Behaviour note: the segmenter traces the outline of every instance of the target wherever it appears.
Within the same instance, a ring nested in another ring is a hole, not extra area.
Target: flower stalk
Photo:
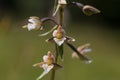
[[[63,24],[64,12],[63,7],[60,7],[59,10],[59,23],[61,26],[61,28]],[[59,47],[56,43],[55,46],[55,62],[57,65],[58,55],[58,49]],[[53,69],[51,73],[51,79],[49,80],[54,80],[55,78],[55,76],[56,70]],[[61,45],[62,47],[64,46],[62,45]],[[54,0],[56,1],[58,0]]]
[[[43,26],[42,26],[45,22],[50,21],[51,21],[56,25],[53,28],[48,31],[44,33],[39,35],[40,36],[45,36],[51,33],[52,31],[52,37],[51,37],[45,41],[48,42],[52,42],[54,43],[54,47],[55,49],[54,53],[53,53],[49,51],[48,51],[47,55],[44,55],[43,57],[43,61],[35,64],[32,66],[42,68],[44,70],[43,73],[35,80],[40,80],[42,78],[47,74],[50,72],[51,72],[50,80],[55,80],[55,78],[56,70],[62,68],[62,66],[58,64],[58,59],[59,55],[62,61],[63,59],[63,55],[64,55],[63,53],[64,49],[63,51],[64,44],[65,44],[73,50],[73,52],[72,57],[75,58],[79,58],[87,63],[91,63],[92,61],[89,57],[84,54],[91,51],[91,49],[87,47],[91,46],[89,45],[91,44],[85,44],[81,46],[80,46],[77,48],[73,46],[70,42],[74,42],[75,40],[75,39],[69,36],[67,36],[65,30],[63,29],[64,23],[63,25],[64,17],[64,13],[65,7],[69,5],[69,6],[72,5],[76,6],[81,9],[84,14],[88,16],[90,16],[94,14],[100,13],[100,11],[96,8],[92,6],[88,5],[85,5],[81,3],[77,2],[73,2],[69,0],[69,2],[68,2],[65,0],[55,0],[54,5],[54,10],[52,15],[52,19],[51,17],[47,17],[40,19],[39,17],[35,16],[33,16],[29,17],[28,22],[28,24],[24,26],[23,27],[23,28],[27,28],[29,30],[27,31],[36,30],[43,30]],[[57,17],[59,17],[58,23],[56,20],[53,19],[57,16],[55,15],[58,14]]]

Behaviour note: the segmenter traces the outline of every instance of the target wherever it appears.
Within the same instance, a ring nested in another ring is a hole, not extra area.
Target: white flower
[[[51,70],[55,67],[57,69],[61,68],[63,67],[59,65],[54,63],[55,62],[55,58],[53,54],[49,51],[48,50],[48,54],[43,56],[43,62],[37,63],[32,66],[37,67],[35,66],[42,68],[43,68],[44,71],[43,72],[36,80],[38,80],[45,76],[49,71],[50,73],[50,69]]]
[[[36,79],[38,80],[40,79],[47,74],[52,68],[53,70],[54,65],[54,63],[53,65],[55,58],[54,60],[54,56],[50,53],[52,52],[48,51],[48,54],[43,56],[43,62],[38,63],[33,65],[35,68],[36,66],[44,69],[43,73]]]
[[[35,30],[42,29],[41,25],[42,23],[39,19],[39,17],[33,16],[32,17],[31,16],[29,20],[28,18],[28,22],[30,22],[26,25],[22,27],[24,28],[27,28],[29,30],[27,31]]]
[[[63,28],[59,25],[57,29],[53,31],[53,35],[52,33],[53,37],[53,39],[55,43],[59,46],[61,46],[65,41],[69,42],[73,41],[74,43],[75,39],[71,37],[65,35],[65,32]],[[46,40],[49,41],[49,40],[50,39]]]

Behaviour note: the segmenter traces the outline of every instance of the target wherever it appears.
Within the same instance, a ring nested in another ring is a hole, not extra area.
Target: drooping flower
[[[88,43],[89,44],[85,44],[77,48],[78,52],[82,55],[84,55],[86,53],[91,51],[90,47],[89,49],[90,44]],[[75,53],[77,52],[73,52],[72,57],[73,58],[79,58],[79,56]],[[91,63],[93,61],[89,59],[88,61],[87,59],[87,63]]]
[[[35,80],[38,80],[45,76],[48,72],[54,68],[58,68],[56,69],[63,67],[59,65],[54,63],[55,62],[55,58],[53,54],[49,51],[48,50],[48,54],[43,56],[43,62],[37,63],[32,66],[37,67],[39,67],[44,69],[43,73]]]
[[[41,27],[42,22],[40,21],[39,17],[35,16],[31,16],[29,20],[28,18],[28,22],[30,22],[26,25],[22,27],[25,28],[29,29],[28,30],[28,31],[35,30],[42,29],[42,25]]]

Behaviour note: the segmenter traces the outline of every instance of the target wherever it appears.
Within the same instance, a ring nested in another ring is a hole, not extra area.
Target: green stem
[[[54,68],[51,72],[51,79],[49,80],[54,80],[55,78],[55,71]]]
[[[60,7],[59,10],[59,23],[62,27],[63,23],[64,11],[62,7]],[[56,43],[55,45],[55,62],[57,65],[58,55],[58,48]],[[49,80],[54,80],[55,78],[55,72],[57,72],[53,69],[51,73],[51,79]],[[58,0],[54,0],[56,1]]]
[[[59,22],[62,27],[63,25],[63,21],[64,11],[62,7],[60,7],[59,10]]]
[[[58,57],[58,51],[57,44],[55,44],[55,63],[57,63]],[[55,78],[55,69],[52,69],[51,75],[51,79],[49,80],[54,80]]]

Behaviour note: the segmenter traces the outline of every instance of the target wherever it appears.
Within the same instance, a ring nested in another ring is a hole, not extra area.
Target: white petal
[[[57,30],[54,30],[53,34],[52,34],[54,38],[56,36],[57,32]]]
[[[28,31],[35,29],[35,25],[31,23],[28,23]]]
[[[36,19],[28,19],[29,22],[33,23],[40,22],[40,20]]]
[[[66,0],[58,0],[58,3],[61,4],[67,4]]]
[[[52,64],[48,66],[48,64],[43,64],[42,66],[45,72],[47,73],[55,66]]]
[[[42,66],[44,70],[44,72],[35,80],[39,80],[47,74],[54,66],[55,65],[52,65],[48,66],[47,64],[43,64]]]
[[[47,74],[45,71],[35,80],[39,80]]]
[[[56,38],[54,38],[54,40],[57,44],[57,45],[61,46],[64,42],[66,39],[64,36],[63,39],[61,41]]]
[[[93,50],[89,48],[86,48],[82,50],[79,52],[83,54],[85,53],[90,52]]]
[[[31,19],[28,19],[29,22],[34,23],[35,23],[35,20]]]
[[[43,61],[46,62],[48,61],[48,56],[46,55],[43,56]]]
[[[88,60],[87,62],[86,60],[86,64],[88,64],[92,63],[92,60]]]

